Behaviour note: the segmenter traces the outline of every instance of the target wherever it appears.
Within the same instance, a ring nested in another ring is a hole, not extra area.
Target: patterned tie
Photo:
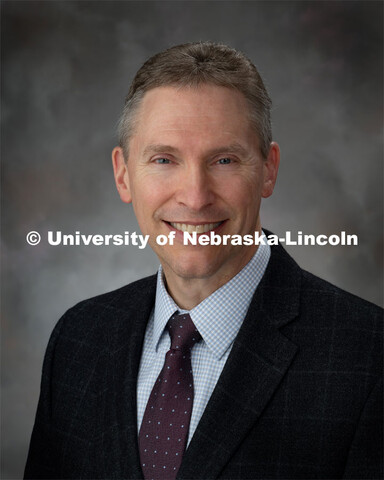
[[[199,341],[201,337],[188,314],[175,315],[171,317],[167,325],[171,340],[171,348],[166,354],[164,366],[155,383],[148,401],[142,422],[139,435],[139,445],[141,464],[145,479],[164,480],[171,480],[175,478],[181,462],[186,446],[194,396],[191,360],[191,350],[195,343]]]

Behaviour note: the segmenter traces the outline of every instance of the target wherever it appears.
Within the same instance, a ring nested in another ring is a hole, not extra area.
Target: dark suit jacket
[[[264,277],[258,287],[224,369],[183,459],[177,479],[328,479],[345,478],[374,479],[383,477],[380,465],[382,432],[380,383],[382,370],[381,342],[382,312],[379,308],[339,289],[302,270],[281,247],[272,247],[272,255]],[[25,478],[106,479],[142,479],[138,452],[136,412],[136,382],[146,324],[154,304],[156,283],[154,275],[115,291],[80,303],[66,313],[58,323],[51,337],[44,362],[41,394],[25,474]]]

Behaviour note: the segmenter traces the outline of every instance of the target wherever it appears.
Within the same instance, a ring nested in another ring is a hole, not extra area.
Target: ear
[[[280,160],[280,148],[276,142],[271,142],[270,148],[267,159],[263,161],[264,176],[262,192],[262,197],[266,198],[272,195],[274,187],[276,182],[277,176]]]
[[[120,196],[121,200],[125,203],[131,203],[132,201],[131,191],[129,181],[129,177],[127,165],[125,161],[124,155],[123,151],[121,147],[115,147],[112,152],[112,160],[115,180],[116,186]]]

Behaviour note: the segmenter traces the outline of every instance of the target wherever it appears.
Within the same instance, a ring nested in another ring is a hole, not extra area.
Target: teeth
[[[192,225],[183,223],[174,223],[170,222],[171,226],[180,231],[185,232],[191,233],[195,232],[200,234],[201,233],[205,233],[218,227],[222,222],[205,224],[196,225]]]

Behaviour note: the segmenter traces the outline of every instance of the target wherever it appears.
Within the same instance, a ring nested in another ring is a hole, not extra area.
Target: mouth
[[[183,223],[171,222],[167,222],[170,226],[179,231],[184,232],[193,233],[195,232],[199,234],[207,233],[208,232],[214,230],[224,223],[221,220],[220,222],[210,223],[197,224]]]

